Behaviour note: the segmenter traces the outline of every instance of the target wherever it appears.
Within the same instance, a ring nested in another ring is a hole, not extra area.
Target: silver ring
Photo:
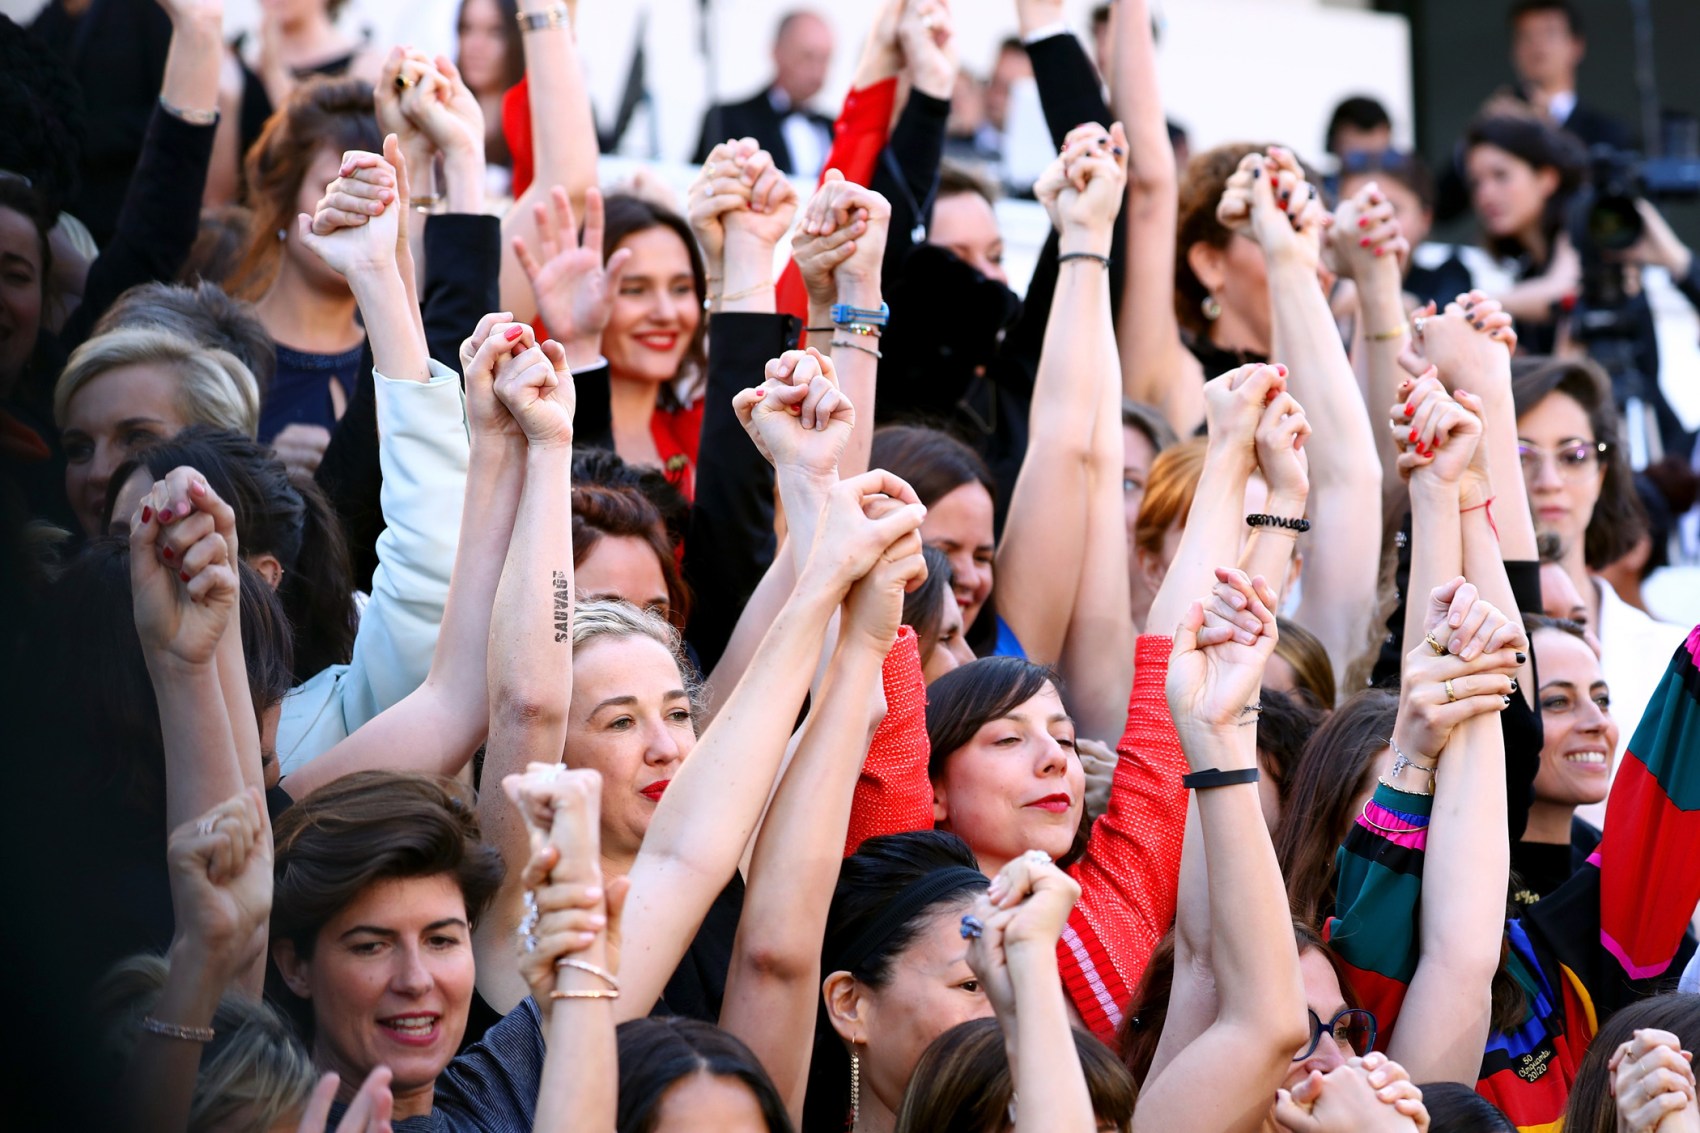
[[[1031,849],[1021,854],[1021,860],[1033,864],[1049,865],[1053,863],[1052,856],[1041,850]]]
[[[212,834],[216,827],[216,819],[204,818],[197,823],[196,830],[196,834],[200,836],[204,836]]]
[[[715,162],[708,162],[703,166],[702,173],[705,178],[713,178],[715,167]]]
[[[1424,331],[1424,326],[1427,320],[1426,315],[1413,318],[1412,322],[1414,335],[1419,339],[1423,337]]]

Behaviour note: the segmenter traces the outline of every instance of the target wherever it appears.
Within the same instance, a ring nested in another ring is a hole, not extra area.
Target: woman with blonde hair
[[[259,391],[253,373],[233,355],[223,350],[205,348],[167,331],[130,327],[98,335],[77,348],[56,382],[52,407],[67,460],[64,488],[84,534],[99,533],[111,474],[138,449],[152,441],[171,437],[189,425],[204,424],[254,436],[259,422]]]

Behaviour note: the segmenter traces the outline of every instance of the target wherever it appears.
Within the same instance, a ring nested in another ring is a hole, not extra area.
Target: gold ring
[[[702,173],[705,178],[713,178],[715,167],[715,162],[708,162],[703,166]]]
[[[1443,656],[1448,655],[1449,651],[1443,644],[1436,639],[1431,632],[1425,635],[1424,640],[1436,655]]]
[[[1446,703],[1450,703],[1455,702],[1458,698],[1455,692],[1452,679],[1448,679],[1443,682],[1443,686],[1446,694]]]

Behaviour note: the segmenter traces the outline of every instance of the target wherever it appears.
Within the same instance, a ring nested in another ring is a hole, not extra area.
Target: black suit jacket
[[[1580,140],[1585,146],[1608,145],[1618,149],[1632,149],[1636,147],[1636,139],[1632,130],[1619,118],[1578,101],[1561,127]]]
[[[714,146],[730,138],[753,137],[772,157],[777,167],[790,175],[797,172],[782,129],[783,116],[775,109],[765,89],[751,98],[737,103],[714,105],[705,113],[693,162],[703,163]],[[801,111],[811,121],[823,127],[830,134],[833,127],[832,119],[804,107]]]

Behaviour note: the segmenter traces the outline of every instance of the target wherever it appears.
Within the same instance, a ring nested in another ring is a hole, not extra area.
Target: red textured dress
[[[1085,1023],[1099,1039],[1111,1043],[1152,953],[1174,920],[1188,798],[1180,780],[1187,766],[1163,691],[1173,638],[1141,634],[1136,646],[1136,674],[1107,810],[1094,825],[1083,855],[1068,870],[1083,889],[1058,943],[1058,959],[1066,992]],[[875,734],[854,797],[846,852],[870,836],[932,828],[932,789],[927,770],[929,752],[925,726],[925,691],[914,633],[906,627],[884,664],[887,715]]]

